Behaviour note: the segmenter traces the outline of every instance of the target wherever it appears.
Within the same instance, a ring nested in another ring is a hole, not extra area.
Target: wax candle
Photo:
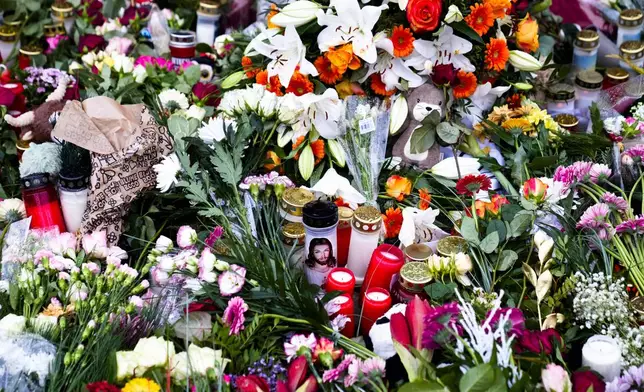
[[[571,114],[559,114],[553,117],[553,118],[558,125],[569,132],[577,132],[577,127],[579,124],[579,119],[575,116]]]
[[[376,248],[379,240],[382,223],[382,217],[378,209],[372,206],[362,206],[355,210],[352,222],[352,231],[347,264],[347,268],[351,269],[354,273],[358,285],[362,284],[373,252]]]
[[[627,41],[623,43],[619,46],[620,53],[620,57],[628,60],[632,64],[638,67],[642,68],[644,65],[644,44],[640,41]],[[620,67],[627,70],[629,72],[634,74],[636,73],[626,61],[620,60]]]
[[[331,316],[331,320],[335,318],[339,315],[343,315],[349,318],[349,321],[345,324],[344,328],[340,332],[341,334],[348,338],[354,337],[355,331],[355,316],[354,301],[350,295],[343,294],[331,300],[337,305],[341,308],[335,313]]]
[[[183,63],[191,61],[195,57],[196,51],[196,36],[195,32],[185,30],[181,31],[175,31],[170,33],[170,40],[169,47],[173,64],[178,67],[182,66]]]
[[[602,75],[595,71],[587,70],[579,72],[575,79],[575,88],[576,94],[575,109],[583,116],[590,118],[587,114],[589,108],[593,102],[598,102],[602,85],[603,79]]]
[[[603,89],[608,89],[628,81],[630,74],[625,70],[621,68],[617,67],[608,68],[605,73],[605,77],[603,85]]]
[[[56,2],[51,7],[51,17],[54,22],[63,24],[66,32],[69,36],[71,34],[75,19],[74,16],[74,8],[70,3],[66,2]]]
[[[332,270],[329,274],[325,288],[327,292],[337,291],[341,291],[346,294],[352,295],[355,287],[355,279],[354,275],[352,271],[346,268],[337,267]]]
[[[54,186],[50,179],[48,174],[41,173],[27,176],[21,179],[23,201],[25,206],[26,214],[32,218],[31,225],[31,229],[46,229],[54,227],[58,228],[59,232],[63,232],[67,231],[65,225],[64,220]]]
[[[347,264],[351,235],[351,221],[354,214],[353,210],[348,207],[338,207],[339,221],[337,229],[338,249],[338,266],[343,267]]]
[[[606,382],[612,381],[614,378],[619,376],[621,371],[621,350],[617,342],[611,337],[603,335],[595,335],[589,339],[584,345],[582,349],[582,366],[586,366],[603,376]]]
[[[74,177],[69,177],[65,176],[61,172],[59,179],[59,192],[60,202],[64,218],[67,231],[71,232],[75,232],[80,228],[83,216],[87,205],[89,177],[82,176]]]
[[[330,270],[337,266],[337,236],[338,210],[336,205],[330,201],[318,201],[308,202],[303,208],[303,223],[305,230],[305,254],[304,269],[309,283],[322,286],[326,283]]]
[[[363,301],[362,310],[361,325],[360,330],[363,335],[368,335],[369,331],[378,318],[385,314],[391,307],[392,301],[389,291],[375,286],[367,291],[362,300]]]
[[[305,228],[302,223],[296,222],[287,222],[282,228],[282,239],[286,255],[289,255],[289,266],[292,267],[301,269],[304,259]]]
[[[391,289],[392,303],[409,303],[415,296],[419,296],[422,299],[430,299],[424,289],[425,287],[432,279],[428,266],[426,262],[409,262],[404,264],[400,271],[398,280],[394,284]]]
[[[641,38],[642,23],[644,22],[644,15],[640,9],[628,9],[621,12],[618,21],[618,27],[616,44],[618,48],[623,42],[630,41],[639,41]]]
[[[26,47],[20,48],[18,58],[18,64],[20,69],[23,70],[28,67],[32,65],[32,59],[36,56],[42,53],[41,49],[37,47],[33,47],[29,46],[31,47]]]
[[[395,280],[395,276],[398,274],[404,263],[404,254],[398,247],[388,244],[383,244],[376,248],[372,255],[364,281],[361,290],[362,296],[370,288],[377,287],[390,290],[392,284]]]
[[[583,30],[578,33],[574,42],[573,61],[573,68],[575,72],[579,72],[583,70],[594,70],[596,65],[598,48],[599,46],[599,36],[597,32],[592,30]]]
[[[16,46],[18,48],[20,47],[20,43],[18,39],[18,35],[16,29],[10,26],[6,25],[2,25],[0,28],[0,56],[5,64],[9,64],[7,63],[9,56]]]
[[[216,35],[216,31],[218,26],[218,22],[220,18],[220,13],[219,4],[209,1],[200,1],[197,13],[197,23],[196,32],[197,42],[206,44],[212,47]]]
[[[561,113],[573,113],[575,108],[575,90],[573,86],[564,83],[560,83],[553,86],[546,92],[547,102],[547,110],[549,114],[554,115]]]

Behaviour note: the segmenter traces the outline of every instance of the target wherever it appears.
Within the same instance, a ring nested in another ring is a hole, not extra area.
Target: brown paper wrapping
[[[121,105],[108,97],[94,97],[83,102],[71,101],[66,104],[58,119],[52,135],[87,149],[91,152],[92,171],[89,188],[88,203],[83,219],[81,230],[84,233],[103,230],[107,232],[108,243],[112,245],[116,243],[122,231],[124,218],[132,201],[141,194],[156,185],[156,175],[152,167],[173,150],[172,141],[166,128],[158,125],[148,109],[143,105]]]

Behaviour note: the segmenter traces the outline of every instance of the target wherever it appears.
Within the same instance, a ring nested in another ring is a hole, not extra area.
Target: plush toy
[[[59,114],[65,105],[64,97],[67,87],[68,79],[65,77],[60,77],[59,83],[54,92],[49,95],[44,103],[32,111],[26,112],[17,117],[7,114],[4,118],[7,123],[12,126],[21,129],[20,135],[20,139],[37,143],[41,143],[51,141],[51,133],[55,124]]]
[[[404,164],[417,166],[422,169],[430,168],[440,161],[440,149],[437,142],[426,152],[415,154],[411,153],[411,137],[415,129],[421,125],[421,121],[434,110],[438,110],[441,115],[446,112],[446,104],[443,92],[430,83],[427,83],[413,89],[407,98],[408,112],[406,123],[402,127],[404,130],[394,145],[393,150],[393,156],[401,158]]]

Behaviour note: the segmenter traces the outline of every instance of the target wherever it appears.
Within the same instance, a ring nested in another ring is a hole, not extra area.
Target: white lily
[[[433,174],[450,179],[454,180],[459,178],[455,158],[453,157],[449,157],[439,162],[430,169]],[[471,174],[479,174],[479,167],[481,166],[477,158],[465,157],[458,157],[458,168],[462,177]]]
[[[342,134],[337,124],[343,112],[343,105],[335,89],[329,87],[322,95],[318,95],[311,93],[305,94],[299,97],[303,107],[306,108],[298,123],[292,128],[296,132],[304,130],[309,130],[313,126],[320,135],[326,139],[334,139]]]
[[[335,11],[335,16],[330,9],[325,13],[318,10],[318,25],[327,27],[318,34],[318,44],[321,52],[327,52],[330,48],[349,43],[352,43],[353,53],[369,64],[374,63],[378,57],[372,31],[381,15],[382,10],[388,8],[387,4],[378,7],[372,6],[367,6],[360,8],[357,0],[331,0],[330,5]]]
[[[465,55],[472,50],[472,43],[454,34],[452,27],[446,25],[440,30],[438,39],[431,41],[416,39],[413,44],[414,46],[414,51],[405,62],[407,66],[415,68],[422,75],[430,75],[434,65],[441,64],[453,64],[456,69],[460,69],[469,72],[474,72],[476,69]]]
[[[395,100],[392,106],[390,116],[391,117],[389,129],[390,134],[393,135],[397,133],[400,129],[404,123],[407,117],[408,113],[408,108],[407,101],[404,95],[400,94]]]
[[[324,175],[310,190],[314,192],[318,192],[330,197],[334,196],[339,197],[350,204],[352,208],[357,208],[358,204],[366,203],[366,198],[350,184],[349,180],[337,173],[335,169],[330,168]]]
[[[444,19],[445,23],[450,23],[459,22],[463,20],[463,16],[460,10],[457,5],[453,4],[449,6],[448,11]]]
[[[487,82],[485,84],[479,85],[472,96],[470,97],[471,105],[467,107],[467,111],[459,111],[464,121],[465,125],[472,126],[482,121],[484,113],[490,110],[497,98],[501,96],[511,88],[510,86],[500,86],[492,88],[491,83]]]
[[[299,0],[287,5],[271,18],[271,23],[281,27],[285,27],[291,25],[297,27],[301,26],[315,19],[317,11],[321,9],[320,5],[310,1],[304,0]]]
[[[430,208],[426,210],[421,210],[414,207],[405,207],[402,212],[403,220],[399,235],[399,239],[404,246],[408,246],[415,242],[417,226],[420,230],[433,229],[441,230],[433,224],[436,218],[441,212],[437,209]]]
[[[246,49],[245,53],[248,55],[254,51],[267,57],[273,60],[267,65],[268,77],[278,75],[280,82],[283,86],[288,86],[295,69],[299,66],[299,71],[303,74],[317,76],[318,72],[314,65],[305,58],[306,48],[303,44],[294,26],[290,25],[285,28],[284,35],[279,34],[279,29],[270,29],[261,33],[250,42]]]

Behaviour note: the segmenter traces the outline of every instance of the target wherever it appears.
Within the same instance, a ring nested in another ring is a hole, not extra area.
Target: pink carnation
[[[249,307],[241,297],[232,297],[229,301],[225,310],[223,314],[223,323],[230,327],[229,335],[236,335],[240,333],[240,331],[244,329],[244,323],[245,319],[244,314],[248,309]]]
[[[229,270],[226,271],[219,275],[218,282],[220,293],[223,296],[230,296],[237,293],[242,290],[245,281],[246,269],[240,266],[236,265],[231,265]]]

